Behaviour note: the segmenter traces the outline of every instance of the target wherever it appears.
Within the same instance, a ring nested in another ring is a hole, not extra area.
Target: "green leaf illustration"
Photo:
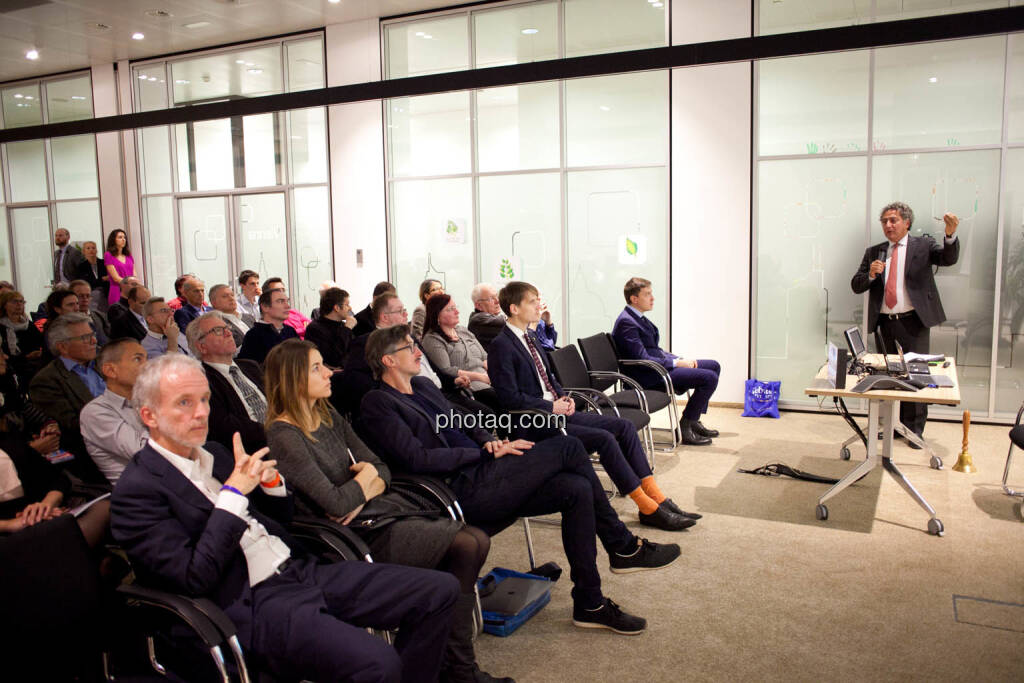
[[[446,232],[449,234],[454,234],[458,232],[458,226],[452,220],[448,220],[447,225]]]
[[[636,256],[638,251],[638,247],[636,243],[628,238],[626,238],[625,243],[626,250],[628,254],[632,256]]]
[[[502,258],[499,269],[499,278],[504,279],[511,280],[515,278],[514,270],[509,260]]]

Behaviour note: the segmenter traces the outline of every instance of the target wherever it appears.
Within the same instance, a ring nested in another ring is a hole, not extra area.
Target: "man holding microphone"
[[[930,327],[940,324],[946,319],[934,278],[933,266],[952,266],[958,261],[960,242],[955,234],[960,219],[947,212],[943,217],[945,236],[940,245],[929,235],[914,236],[908,235],[914,219],[912,208],[902,202],[893,202],[883,208],[880,215],[881,225],[887,240],[868,248],[851,282],[853,293],[869,291],[867,332],[879,330],[886,345],[891,350],[895,348],[894,341],[898,341],[906,352],[929,353]],[[900,409],[900,421],[921,437],[927,418],[927,404],[903,402]]]

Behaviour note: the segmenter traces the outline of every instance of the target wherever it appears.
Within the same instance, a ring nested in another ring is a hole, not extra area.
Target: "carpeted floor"
[[[946,529],[943,538],[927,534],[928,515],[880,468],[829,502],[829,521],[816,521],[815,504],[828,485],[736,473],[736,469],[778,462],[818,474],[839,477],[865,457],[863,445],[854,444],[850,463],[838,459],[838,446],[851,432],[837,415],[788,412],[779,420],[741,418],[739,409],[713,408],[703,422],[722,431],[711,447],[683,447],[673,454],[657,454],[656,473],[661,486],[682,508],[701,512],[705,519],[687,532],[671,533],[638,526],[634,504],[618,496],[612,502],[623,520],[639,534],[655,541],[680,543],[683,557],[661,571],[616,575],[607,570],[607,555],[598,550],[605,594],[650,622],[646,634],[630,637],[572,626],[569,574],[557,527],[533,524],[538,561],[557,560],[566,574],[554,587],[550,604],[511,637],[479,636],[477,657],[485,670],[526,683],[546,681],[899,680],[1024,681],[1024,524],[999,486],[1009,443],[1007,427],[972,425],[969,450],[979,471],[970,475],[951,471],[961,447],[961,425],[930,422],[925,435],[946,465],[942,470],[929,469],[926,455],[897,441],[894,461],[936,510]],[[529,566],[520,525],[495,537],[488,565],[524,570]],[[1024,454],[1019,454],[1009,482],[1024,489]]]

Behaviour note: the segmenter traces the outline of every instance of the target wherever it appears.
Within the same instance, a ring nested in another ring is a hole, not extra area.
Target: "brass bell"
[[[956,464],[952,468],[955,472],[974,473],[978,471],[974,465],[972,456],[968,452],[968,436],[970,421],[970,410],[963,412],[963,435],[962,450],[958,457]]]

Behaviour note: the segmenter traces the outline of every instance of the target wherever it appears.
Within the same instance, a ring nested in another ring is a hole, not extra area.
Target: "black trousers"
[[[921,321],[915,311],[910,316],[900,319],[891,319],[880,313],[878,327],[888,351],[891,355],[897,353],[894,341],[898,341],[905,352],[929,353],[930,331]],[[900,406],[900,421],[907,427],[918,435],[922,434],[927,420],[928,408],[926,403],[902,402]]]
[[[344,562],[320,565],[309,559],[293,560],[280,575],[271,577],[252,588],[253,633],[252,650],[272,672],[279,677],[325,681],[358,681],[362,682],[435,681],[439,672],[460,585],[449,573],[378,563]],[[366,627],[399,631],[394,647],[368,633]]]
[[[562,514],[561,530],[564,550],[570,565],[570,575],[573,583],[572,596],[575,602],[586,609],[601,605],[602,598],[600,578],[596,564],[596,535],[608,552],[624,552],[636,545],[636,538],[624,525],[611,507],[587,455],[578,438],[557,436],[538,442],[521,456],[509,455],[461,469],[450,482],[464,512],[468,523],[486,529],[499,528],[515,517],[542,515],[558,512]]]

